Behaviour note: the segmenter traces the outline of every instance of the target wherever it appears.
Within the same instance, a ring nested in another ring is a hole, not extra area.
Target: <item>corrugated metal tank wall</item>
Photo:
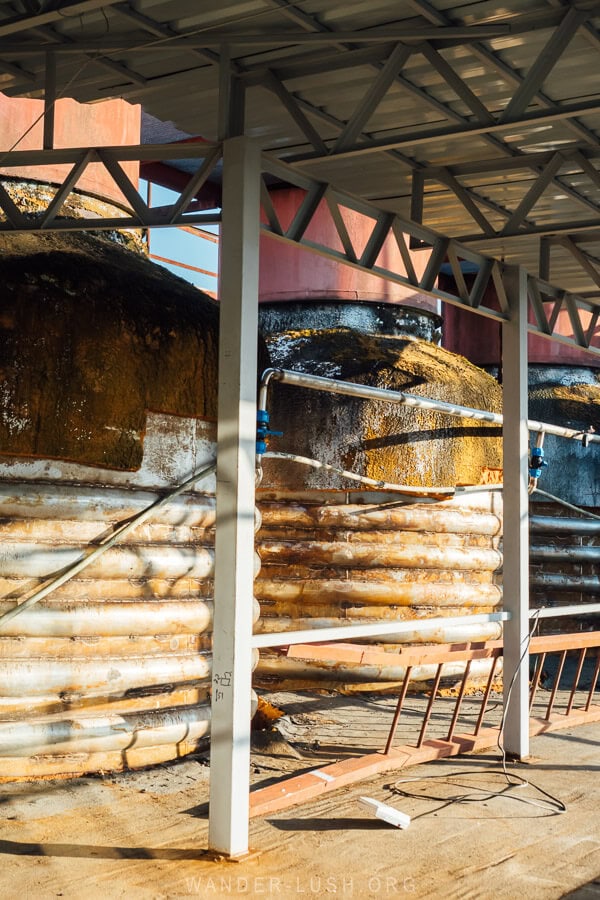
[[[218,323],[218,306],[209,298],[119,244],[87,235],[2,236],[0,266],[4,289],[1,321],[0,364],[2,383],[0,398],[0,616],[73,562],[121,523],[150,504],[166,488],[178,484],[214,456]],[[168,505],[157,519],[144,524],[78,576],[23,613],[0,625],[0,779],[74,774],[136,766],[176,758],[197,748],[209,733],[214,509],[214,484],[210,479]]]
[[[530,501],[531,523],[530,578],[533,606],[558,606],[600,599],[600,554],[597,523],[574,510],[534,492]],[[529,416],[534,419],[572,428],[580,432],[597,431],[600,408],[600,364],[597,358],[583,350],[533,335],[528,335]],[[586,446],[584,441],[566,440],[547,434],[543,444],[548,467],[539,480],[539,487],[561,500],[597,514],[600,508],[600,467],[597,444]],[[498,375],[501,356],[501,334],[499,324],[486,320],[478,321],[475,329],[470,313],[447,305],[444,310],[443,345]],[[585,630],[593,625],[589,618],[578,616],[572,619],[543,620],[541,627],[547,631]],[[561,335],[572,336],[572,327],[567,310],[561,310],[556,326]],[[455,285],[450,275],[444,275],[440,286],[452,290]],[[491,285],[484,301],[489,305],[496,303],[495,290]],[[474,276],[466,274],[467,281]]]
[[[293,630],[362,621],[415,621],[411,632],[378,640],[380,648],[392,651],[400,644],[489,639],[502,635],[498,624],[451,626],[433,632],[418,625],[424,618],[496,611],[501,604],[500,570],[501,498],[490,491],[444,503],[407,502],[392,494],[362,489],[338,475],[267,457],[259,493],[263,522],[259,537],[261,569],[255,588],[261,607],[260,631]],[[464,405],[500,410],[500,389],[492,377],[433,343],[439,327],[438,317],[422,310],[377,303],[318,303],[314,297],[309,304],[263,304],[259,313],[274,366],[413,393]],[[274,382],[270,394],[271,427],[285,433],[270,446],[386,481],[420,487],[477,484],[495,474],[501,464],[501,440],[499,430],[425,411],[299,389]],[[272,686],[284,679],[289,686],[388,685],[404,677],[397,666],[370,669],[329,662],[305,663],[287,657],[284,651],[262,652],[257,672],[258,684]],[[412,677],[414,681],[432,675],[425,670]]]

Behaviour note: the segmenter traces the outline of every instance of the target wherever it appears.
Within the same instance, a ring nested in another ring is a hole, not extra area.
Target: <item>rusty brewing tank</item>
[[[600,363],[597,357],[581,349],[530,334],[528,338],[529,416],[534,419],[584,431],[598,429],[598,413],[600,409]],[[600,470],[597,451],[580,443],[547,435],[544,447],[549,466],[540,482],[540,487],[568,502],[584,507],[597,508],[600,504]],[[443,345],[452,352],[463,354],[467,359],[497,375],[501,364],[501,325],[447,304],[444,308]],[[561,335],[572,336],[573,330],[567,309],[559,312],[556,328]],[[440,276],[440,288],[451,291],[456,289],[453,277],[447,273]],[[497,303],[494,285],[489,284],[485,298],[486,304],[493,306]],[[469,284],[474,276],[467,273],[464,277]]]
[[[211,299],[136,253],[107,238],[78,234],[0,236],[0,272],[4,289],[0,325],[0,615],[78,558],[119,524],[148,506],[166,488],[179,484],[215,456],[218,307]],[[214,482],[208,478],[169,504],[77,576],[31,608],[0,625],[0,779],[59,776],[139,766],[176,758],[196,749],[209,735],[214,521]]]
[[[282,243],[263,234],[260,247],[259,302],[269,304],[301,301],[306,305],[314,301],[319,304],[326,300],[335,300],[346,304],[355,300],[418,307],[433,313],[439,313],[439,302],[415,289],[382,279],[372,274],[340,264],[334,260],[315,254],[296,244]],[[339,234],[326,200],[321,200],[303,236],[304,240],[342,250]],[[340,213],[349,240],[358,256],[362,253],[373,231],[374,219],[342,206]],[[270,189],[270,202],[284,228],[289,227],[306,195],[304,191],[288,187]],[[376,265],[407,275],[406,266],[394,237],[388,237],[381,248]],[[425,270],[429,257],[429,251],[407,251],[416,276],[421,277]]]
[[[434,503],[414,502],[352,483],[328,472],[267,458],[259,494],[262,520],[258,546],[262,568],[256,582],[256,595],[261,607],[260,631],[293,630],[354,622],[414,622],[412,631],[371,641],[390,651],[400,644],[494,639],[502,635],[498,623],[451,626],[432,632],[418,626],[423,619],[495,611],[501,606],[501,496],[490,489],[456,500]],[[385,481],[421,487],[474,484],[493,479],[502,463],[500,430],[436,413],[300,389],[272,382],[270,406],[272,428],[284,431],[284,437],[272,439],[270,447],[308,457]],[[493,377],[423,337],[437,336],[440,321],[434,316],[427,327],[423,309],[410,310],[375,304],[317,304],[313,301],[302,310],[297,301],[287,312],[282,304],[261,307],[261,321],[274,366],[418,394],[468,406],[500,411],[500,390]],[[290,686],[385,686],[405,676],[398,666],[371,667],[301,661],[278,651],[264,651],[257,670],[259,686],[284,682]],[[428,669],[413,673],[414,681],[432,676]]]

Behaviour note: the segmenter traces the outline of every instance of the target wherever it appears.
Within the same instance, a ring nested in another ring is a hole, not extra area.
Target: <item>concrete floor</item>
[[[141,772],[69,782],[5,785],[0,788],[0,896],[8,898],[100,898],[257,897],[450,898],[557,898],[569,895],[584,900],[600,897],[600,723],[537,737],[532,742],[532,761],[513,769],[531,784],[506,791],[497,753],[451,759],[381,777],[321,797],[317,801],[251,822],[251,855],[241,863],[212,862],[206,857],[208,769],[202,757]],[[344,715],[331,698],[322,712],[312,698],[311,714],[295,711],[281,727],[282,736],[257,749],[253,757],[253,777],[259,784],[279,775],[320,765],[331,751],[317,735],[337,719],[343,729]],[[376,819],[357,801],[360,796],[376,798],[412,816],[409,829],[400,831]],[[522,802],[526,799],[543,802],[532,786],[537,785],[567,805],[564,813]],[[375,722],[376,707],[387,703],[343,699],[339,705],[355,718],[360,703],[368,702]],[[391,788],[399,779],[419,778],[404,784]],[[309,717],[302,742],[302,715]],[[504,791],[499,798],[484,792]]]

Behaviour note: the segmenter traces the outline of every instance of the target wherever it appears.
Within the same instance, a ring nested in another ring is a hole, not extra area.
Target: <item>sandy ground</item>
[[[207,858],[207,808],[209,768],[201,757],[141,772],[61,783],[3,785],[0,791],[0,896],[4,898],[124,898],[232,897],[475,898],[559,898],[570,894],[584,900],[600,896],[600,833],[600,723],[533,739],[531,761],[514,769],[531,783],[494,797],[485,793],[505,790],[497,753],[452,759],[373,779],[360,785],[328,794],[313,802],[250,823],[252,853],[241,862],[216,862]],[[311,713],[312,726],[303,746],[297,733],[297,748],[279,737],[253,755],[253,779],[260,784],[280,774],[321,764],[332,752],[317,739],[319,714]],[[410,828],[401,831],[375,819],[357,800],[362,794],[385,802],[412,816]],[[522,802],[525,798],[543,802],[531,785],[538,785],[566,804],[566,813]],[[322,728],[344,718],[331,705],[323,715]],[[299,731],[304,713],[296,712],[287,724]],[[420,778],[395,788],[390,787],[401,778]],[[345,703],[355,714],[357,704]]]

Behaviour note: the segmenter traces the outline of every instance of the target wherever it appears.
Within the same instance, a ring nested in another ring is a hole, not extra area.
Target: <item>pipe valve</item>
[[[543,469],[547,467],[548,463],[544,458],[545,454],[542,446],[534,446],[531,451],[531,455],[529,465],[529,477],[537,480],[542,475]]]
[[[267,438],[270,436],[282,436],[283,432],[270,429],[269,424],[270,419],[267,409],[257,409],[257,427],[256,454],[260,457],[267,451]]]

